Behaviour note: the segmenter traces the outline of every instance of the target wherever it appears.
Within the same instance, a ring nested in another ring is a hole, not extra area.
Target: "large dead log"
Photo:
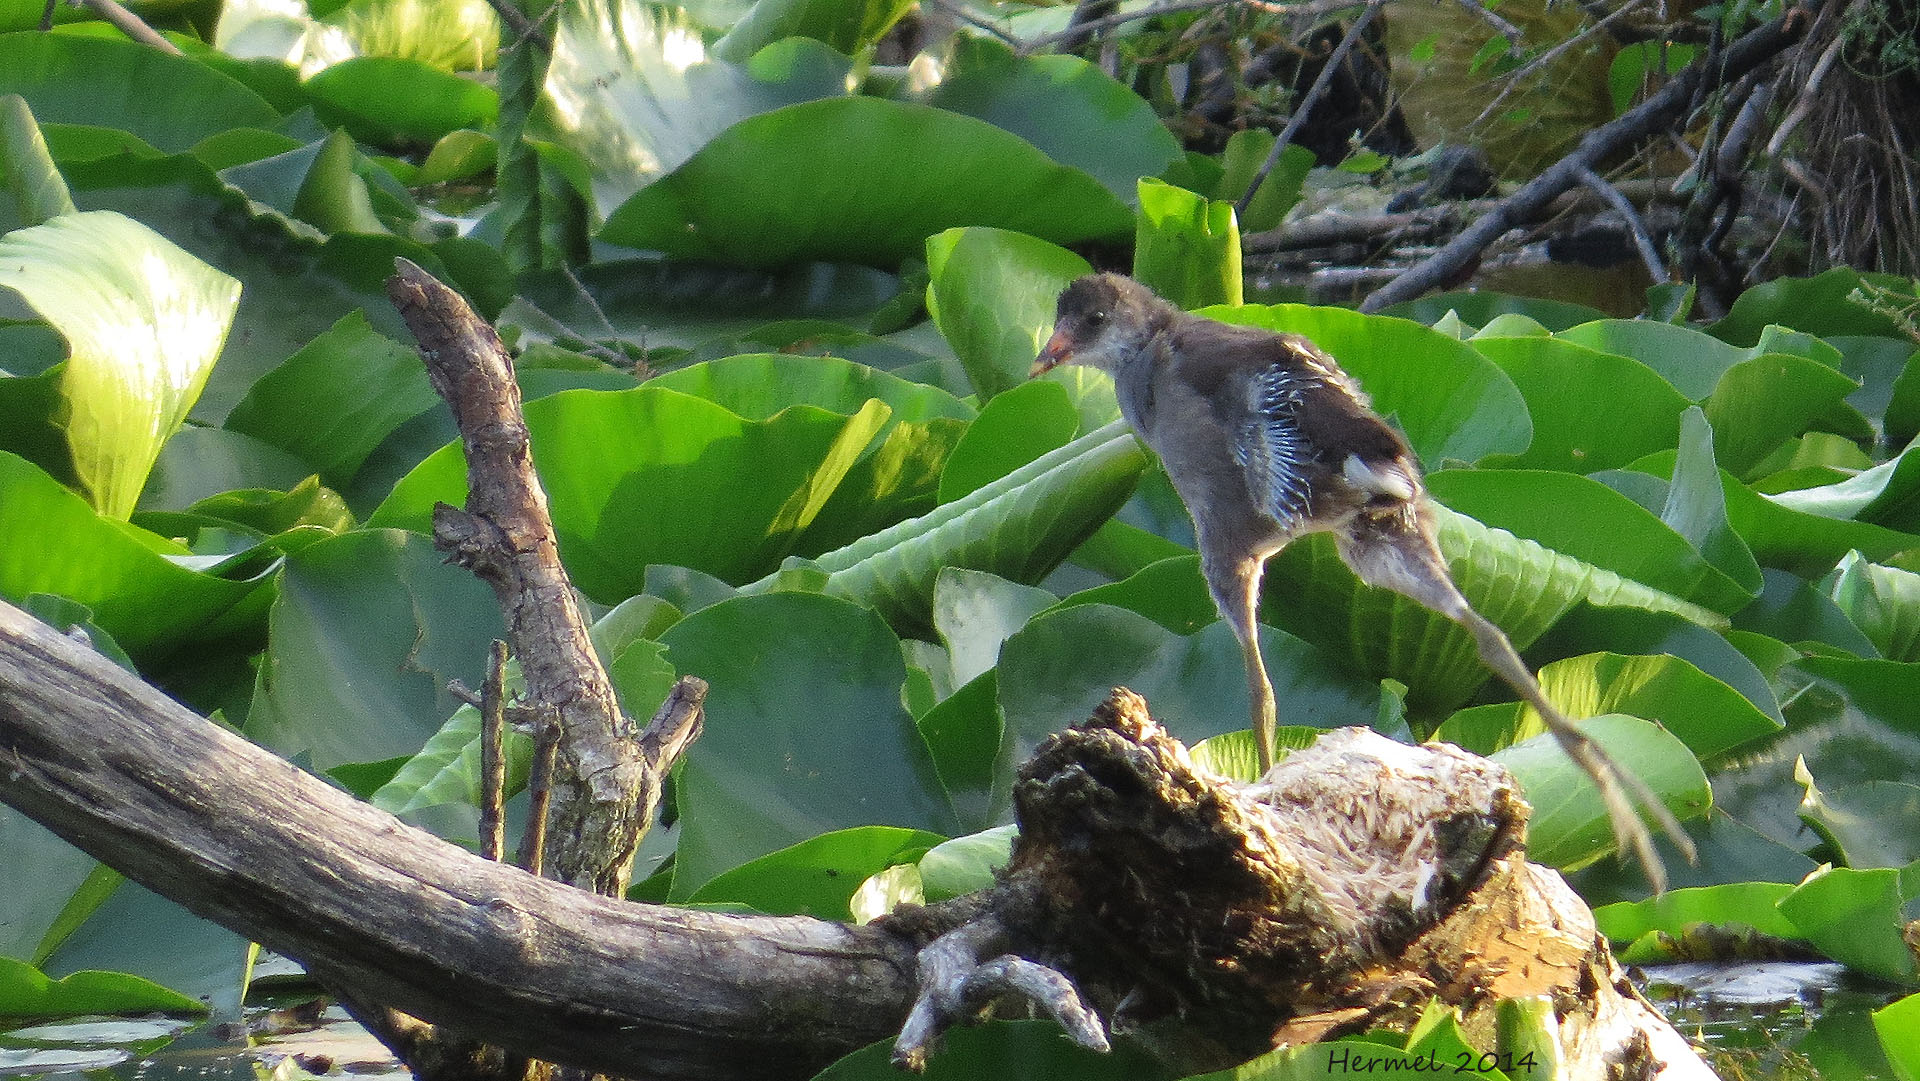
[[[1585,908],[1552,873],[1525,864],[1516,848],[1525,809],[1502,770],[1462,754],[1349,734],[1298,754],[1260,786],[1238,786],[1195,768],[1131,695],[1118,694],[1089,725],[1048,741],[1023,771],[1016,795],[1025,834],[999,887],[944,906],[904,912],[874,927],[697,912],[610,900],[482,859],[407,826],[179,706],[85,647],[0,604],[0,798],[154,891],[323,971],[359,996],[516,1053],[633,1078],[804,1079],[838,1054],[895,1033],[913,1010],[905,1059],[1004,992],[1040,999],[1091,1043],[1109,1028],[1131,1033],[1181,1065],[1211,1065],[1368,1026],[1404,1026],[1429,994],[1461,1006],[1473,1032],[1501,996],[1546,995],[1555,1015],[1562,1076],[1706,1077],[1698,1058],[1622,981]]]

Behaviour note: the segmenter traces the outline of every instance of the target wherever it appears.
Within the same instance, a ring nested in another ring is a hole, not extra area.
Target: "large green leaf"
[[[1711,395],[1727,371],[1748,357],[1747,352],[1690,327],[1649,320],[1604,319],[1560,331],[1555,337],[1605,353],[1633,358],[1657,372],[1687,399],[1698,402]]]
[[[1889,981],[1911,984],[1920,973],[1913,951],[1903,938],[1903,907],[1920,895],[1920,864],[1905,868],[1860,870],[1824,866],[1778,903],[1779,911],[1793,923],[1800,934],[1828,956],[1861,973]]]
[[[987,225],[1022,231],[1059,244],[1125,237],[1132,230],[1132,213],[1088,175],[1053,162],[1027,142],[990,124],[929,107],[871,98],[842,98],[788,106],[741,121],[614,211],[599,237],[608,243],[736,265],[770,267],[826,258],[890,266],[920,253],[927,237],[954,226]],[[792,167],[769,169],[769,161],[792,163]]]
[[[256,382],[228,416],[226,428],[252,436],[300,457],[332,488],[344,488],[376,448],[404,422],[438,404],[416,351],[373,330],[360,312],[350,314]]]
[[[821,919],[847,921],[853,919],[852,900],[868,878],[898,864],[911,863],[946,838],[939,834],[890,826],[863,826],[820,834],[754,860],[714,877],[686,900],[691,904],[739,904],[768,915],[806,915]]]
[[[1251,233],[1276,228],[1285,216],[1300,200],[1306,175],[1318,163],[1314,152],[1296,142],[1284,149],[1280,158],[1248,205],[1240,227]],[[1270,154],[1276,138],[1272,131],[1254,128],[1235,132],[1229,139],[1222,155],[1223,173],[1213,196],[1216,200],[1237,204]]]
[[[959,357],[978,396],[983,402],[1025,380],[1052,327],[1058,294],[1074,279],[1090,272],[1090,265],[1075,253],[1027,234],[992,227],[950,229],[929,238],[925,247],[930,278],[926,306],[936,325]]]
[[[185,548],[128,524],[100,517],[80,499],[37,468],[14,455],[0,452],[0,595],[17,602],[34,593],[57,594],[90,607],[94,621],[137,658],[175,648],[204,636],[220,634],[229,617],[253,624],[241,603],[262,583],[226,580],[182,566]]]
[[[1746,605],[1754,594],[1704,559],[1694,547],[1652,513],[1597,481],[1565,472],[1505,470],[1446,470],[1427,477],[1430,492],[1444,504],[1477,520],[1716,611],[1730,613]]]
[[[1528,829],[1528,858],[1555,867],[1576,868],[1615,851],[1615,841],[1606,805],[1582,768],[1567,757],[1554,736],[1542,734],[1491,756],[1514,773],[1534,811]],[[1712,800],[1708,782],[1696,759],[1674,735],[1642,719],[1614,714],[1581,721],[1581,729],[1602,744],[1616,764],[1645,783],[1678,818],[1704,813]]]
[[[1071,442],[1079,428],[1079,418],[1065,388],[1050,380],[1037,380],[1014,387],[989,401],[956,446],[943,471],[940,484],[941,502],[952,502]]]
[[[748,11],[713,47],[713,55],[721,60],[744,62],[762,49],[784,38],[802,37],[815,39],[844,54],[854,54],[876,42],[912,5],[911,0],[757,0]]]
[[[1755,285],[1739,295],[1727,316],[1707,329],[1709,333],[1725,341],[1744,346],[1759,340],[1768,326],[1778,324],[1811,334],[1829,336],[1838,334],[1900,336],[1900,328],[1891,317],[1851,298],[1864,280],[1911,291],[1911,283],[1891,275],[1865,274],[1846,267],[1838,267],[1809,278],[1782,277]]]
[[[1920,840],[1910,827],[1920,816],[1920,785],[1896,781],[1873,781],[1829,791],[1821,788],[1807,772],[1800,773],[1805,792],[1800,807],[1800,817],[1820,836],[1826,848],[1822,853],[1833,862],[1856,868],[1903,867],[1920,859]]]
[[[1472,346],[1494,361],[1517,384],[1535,423],[1532,443],[1523,454],[1490,456],[1483,464],[1502,467],[1555,469],[1581,473],[1620,467],[1649,453],[1674,446],[1680,415],[1689,401],[1649,367],[1626,356],[1602,352],[1562,338],[1534,335],[1473,338]]]
[[[563,558],[579,589],[608,603],[642,592],[644,569],[650,562],[689,566],[734,582],[771,570],[786,555],[887,419],[888,408],[872,399],[850,417],[807,405],[792,406],[763,421],[750,421],[718,405],[674,390],[647,386],[621,392],[570,391],[526,403],[535,465],[547,488]],[[465,465],[459,445],[449,445],[431,456],[399,483],[370,523],[428,531],[435,502],[462,503],[466,495]]]
[[[318,0],[310,6],[326,30],[338,29],[360,56],[405,59],[447,71],[482,70],[494,67],[501,31],[493,9],[482,0]]]
[[[1820,362],[1782,353],[1769,353],[1743,360],[1727,370],[1703,405],[1715,435],[1716,457],[1729,472],[1743,476],[1790,437],[1797,436],[1839,404],[1859,387],[1850,377]]]
[[[927,98],[928,104],[986,121],[1022,137],[1057,162],[1089,173],[1119,200],[1133,203],[1137,179],[1162,175],[1182,156],[1179,144],[1148,102],[1092,64],[1072,55],[1016,56],[1008,47],[985,37],[958,36],[944,77]]]
[[[0,956],[0,1017],[16,1018],[163,1013],[199,1014],[208,1010],[205,1003],[138,976],[125,973],[93,970],[76,972],[60,980],[52,980],[27,963]]]
[[[713,401],[751,420],[765,421],[791,405],[810,405],[841,414],[856,414],[872,399],[893,410],[867,451],[849,471],[793,546],[803,556],[834,548],[933,508],[947,455],[968,429],[975,409],[946,392],[835,357],[755,353],[690,365],[652,379],[650,385],[680,390]]]
[[[112,971],[140,977],[212,1007],[215,1012],[234,1014],[239,1010],[250,947],[242,936],[198,916],[132,882],[124,882],[43,959],[40,968],[48,977],[63,978],[75,973]]]
[[[676,778],[681,831],[671,896],[684,900],[723,872],[831,830],[867,825],[891,825],[950,835],[959,832],[924,742],[900,700],[906,673],[898,640],[873,612],[836,598],[791,592],[723,601],[687,616],[663,635],[669,658],[679,673],[698,675],[710,683],[703,735],[690,749]]]
[[[1716,465],[1714,435],[1701,411],[1691,407],[1682,415],[1680,438],[1661,519],[1744,590],[1756,594],[1761,584],[1759,568],[1750,548],[1732,526],[1720,480],[1723,475]]]
[[[1138,187],[1140,209],[1136,231],[1133,277],[1152,288],[1170,302],[1184,309],[1216,304],[1237,305],[1243,302],[1240,235],[1231,201],[1213,201],[1182,188],[1144,177]]]
[[[316,769],[388,759],[418,751],[459,705],[445,687],[455,677],[474,687],[482,681],[490,642],[505,634],[492,592],[465,571],[446,564],[427,537],[393,530],[348,533],[310,545],[288,558],[270,618],[268,648],[261,659],[247,733],[284,756],[299,756]]]
[[[31,868],[33,873],[10,875],[0,880],[0,910],[9,913],[6,921],[0,924],[0,957],[36,962],[64,937],[80,906],[87,910],[76,915],[83,919],[104,897],[95,884],[103,877],[114,881],[118,876],[101,868],[92,858],[13,808],[0,806],[0,843],[18,868]],[[105,888],[110,892],[114,882],[108,881]]]
[[[112,126],[162,151],[185,151],[212,135],[237,127],[272,127],[280,117],[264,99],[236,81],[201,63],[129,41],[33,32],[0,35],[0,94],[16,93],[25,98],[41,125],[63,123]]]
[[[933,622],[951,657],[953,685],[962,686],[997,665],[1002,642],[1025,626],[1032,617],[1058,603],[1058,599],[1046,590],[1014,583],[985,572],[945,567],[938,576],[934,595]]]
[[[848,264],[819,263],[777,271],[754,271],[694,262],[645,258],[597,262],[567,273],[541,272],[519,278],[520,297],[500,314],[501,329],[519,334],[523,342],[603,337],[610,334],[648,350],[694,348],[719,337],[752,333],[771,321],[826,318],[861,327],[901,292],[901,279],[884,271]]]
[[[0,183],[11,193],[23,224],[37,225],[59,215],[72,213],[75,209],[65,182],[49,154],[47,144],[25,100],[16,94],[0,95]]]
[[[161,446],[183,421],[203,387],[226,338],[240,294],[240,282],[199,261],[140,223],[108,211],[67,214],[0,238],[0,279],[16,290],[67,339],[71,353],[63,379],[67,430],[75,469],[98,509],[121,519],[130,514]]]
[[[427,145],[457,129],[487,127],[498,117],[499,98],[491,88],[416,60],[390,57],[360,57],[332,65],[307,80],[305,86],[325,124],[343,126],[363,141],[391,145],[404,144]]]
[[[540,120],[542,134],[580,156],[587,164],[595,205],[604,213],[659,176],[680,166],[706,143],[740,120],[781,106],[845,92],[846,60],[822,46],[795,40],[770,47],[762,61],[748,66],[708,60],[700,29],[684,9],[656,6],[632,0],[585,0],[562,7],[552,60],[546,72],[545,91],[553,106]]]
[[[1527,448],[1533,429],[1520,391],[1499,368],[1469,345],[1407,320],[1336,308],[1293,305],[1206,308],[1199,315],[1304,335],[1336,358],[1372,397],[1374,409],[1398,422],[1426,469],[1436,469],[1446,458],[1471,462],[1494,453],[1518,454]]]
[[[819,557],[815,564],[828,573],[826,590],[873,607],[904,632],[929,629],[934,585],[943,567],[985,570],[1014,581],[1032,583],[1047,573],[1123,504],[1147,462],[1146,451],[1121,422],[1115,422],[933,511]],[[771,589],[776,584],[770,577],[743,588],[751,593]]]
[[[1870,563],[1856,553],[1850,553],[1837,568],[1830,590],[1832,598],[1842,613],[1864,632],[1885,659],[1906,662],[1920,661],[1920,574]]]
[[[1779,731],[1784,726],[1726,684],[1680,658],[1669,656],[1626,656],[1616,653],[1597,653],[1550,663],[1540,673],[1542,689],[1569,716],[1586,717],[1616,712],[1659,723],[1680,738],[1694,756],[1708,760]],[[1544,724],[1530,706],[1523,708],[1525,723],[1535,731],[1544,731]]]

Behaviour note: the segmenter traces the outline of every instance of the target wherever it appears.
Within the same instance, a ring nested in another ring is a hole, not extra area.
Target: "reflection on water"
[[[399,1081],[410,1076],[382,1046],[337,1008],[314,1005],[248,1007],[245,1024],[158,1018],[83,1018],[65,1022],[26,1026],[0,1032],[0,1077],[64,1079],[83,1074],[96,1081],[260,1081],[270,1072],[274,1081],[292,1081],[305,1076],[328,1075]]]
[[[292,1081],[317,1075],[399,1081],[409,1076],[376,1041],[336,1007],[310,998],[248,1009],[245,1025],[155,1018],[121,1019],[86,1018],[0,1031],[0,1078],[87,1078],[91,1081]],[[1896,1080],[1872,1027],[1870,1014],[1899,996],[1894,989],[1861,981],[1836,964],[1797,962],[1743,962],[1650,966],[1640,973],[1644,991],[1686,1036],[1709,1049],[1711,1066],[1724,1078]]]

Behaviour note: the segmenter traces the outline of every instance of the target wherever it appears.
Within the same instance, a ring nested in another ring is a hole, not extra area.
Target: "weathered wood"
[[[934,908],[906,910],[872,927],[680,910],[607,899],[488,861],[412,828],[186,710],[76,642],[0,604],[0,798],[150,889],[312,967],[359,1002],[381,1004],[507,1052],[642,1080],[802,1079],[841,1053],[899,1031],[919,992],[916,951],[945,940],[981,963],[950,965],[952,1001],[966,1005],[968,981],[1047,996],[1090,1037],[1110,1025],[1178,1064],[1215,1064],[1371,1027],[1408,1027],[1430,995],[1462,1006],[1470,1035],[1489,1037],[1498,995],[1544,996],[1554,1008],[1562,1077],[1709,1078],[1697,1055],[1626,985],[1584,907],[1553,873],[1526,865],[1514,847],[1520,804],[1502,770],[1462,752],[1403,746],[1364,732],[1324,740],[1249,787],[1204,772],[1122,691],[1087,726],[1051,739],[1024,769],[1015,794],[1024,833],[1007,876],[995,889]],[[918,1041],[925,1050],[963,1011],[938,1011]]]
[[[537,1058],[638,1079],[736,1081],[807,1077],[839,1055],[897,1032],[913,996],[914,944],[883,930],[800,918],[764,918],[672,909],[608,899],[488,861],[407,825],[178,705],[93,652],[9,605],[0,604],[0,799],[155,892],[288,956],[310,963],[362,999]]]
[[[587,625],[561,562],[547,497],[533,468],[530,439],[510,358],[496,333],[456,292],[403,258],[388,283],[388,294],[418,342],[432,384],[452,410],[466,453],[469,493],[464,511],[441,503],[434,510],[435,545],[494,588],[532,705],[553,711],[568,768],[553,772],[553,817],[547,844],[552,877],[610,896],[623,894],[634,854],[657,804],[666,765],[650,761],[639,749],[633,724],[621,713],[613,688],[589,640]]]

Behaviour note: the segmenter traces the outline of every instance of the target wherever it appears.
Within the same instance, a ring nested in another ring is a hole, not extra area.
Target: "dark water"
[[[290,997],[273,1006],[248,1008],[244,1024],[166,1019],[88,1019],[18,1027],[0,1033],[0,1077],[102,1081],[295,1081],[315,1075],[397,1081],[408,1076],[377,1043],[339,1009],[309,998]],[[1838,965],[1800,962],[1747,962],[1657,966],[1638,974],[1644,990],[1685,1036],[1706,1048],[1710,1063],[1723,1079],[1820,1079],[1824,1081],[1898,1081],[1878,1049],[1869,1014],[1899,996],[1894,989],[1859,982]]]

